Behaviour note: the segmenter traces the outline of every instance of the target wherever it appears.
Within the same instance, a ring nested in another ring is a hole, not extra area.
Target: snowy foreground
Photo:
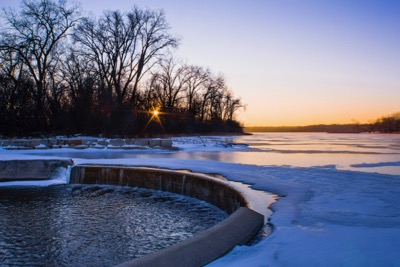
[[[250,184],[253,188],[278,194],[279,198],[271,207],[273,211],[270,221],[274,228],[271,235],[251,246],[237,247],[226,256],[210,264],[210,266],[400,266],[400,175],[394,175],[338,170],[332,166],[308,167],[275,166],[246,164],[222,162],[221,160],[212,158],[194,159],[190,156],[192,152],[206,151],[207,152],[220,151],[232,153],[245,152],[252,154],[252,148],[239,145],[225,145],[224,140],[208,142],[188,138],[174,140],[174,146],[180,147],[182,153],[187,153],[187,157],[175,157],[175,152],[147,151],[145,156],[136,151],[141,156],[118,158],[118,154],[101,160],[94,157],[99,151],[91,148],[79,154],[71,154],[76,164],[90,163],[119,164],[137,166],[155,166],[173,169],[188,169],[196,172],[219,173],[231,180]],[[65,156],[72,151],[60,149],[51,151],[52,155],[45,151],[8,151],[0,149],[0,160],[24,158],[57,158]],[[388,163],[395,166],[400,165],[400,156],[396,162]],[[385,165],[384,161],[375,163],[380,166]],[[394,158],[399,154],[394,153]]]

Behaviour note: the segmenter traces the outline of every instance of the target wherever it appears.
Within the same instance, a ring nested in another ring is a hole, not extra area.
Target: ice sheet
[[[272,205],[273,215],[269,218],[274,228],[272,235],[251,246],[238,247],[224,257],[210,264],[210,266],[400,266],[400,176],[398,171],[400,159],[399,148],[400,136],[364,135],[338,135],[298,137],[291,135],[279,134],[269,138],[257,136],[241,138],[237,140],[256,138],[255,143],[248,148],[238,145],[227,145],[227,141],[220,142],[223,138],[207,141],[196,141],[192,138],[182,138],[173,143],[181,148],[181,152],[148,151],[140,156],[133,156],[129,158],[118,158],[118,150],[113,157],[95,160],[96,150],[88,150],[82,153],[93,154],[89,157],[74,158],[75,164],[113,164],[139,166],[153,166],[174,169],[188,169],[195,172],[218,173],[231,180],[251,184],[253,188],[278,194],[280,199]],[[267,147],[271,143],[287,142],[291,143],[295,142],[307,144],[311,141],[318,153],[307,153],[301,152],[285,153],[261,151],[260,146]],[[28,156],[26,151],[10,151],[0,150],[0,159],[23,158],[63,157],[62,153],[45,154],[42,150]],[[347,153],[342,150],[336,150],[337,146],[346,146],[346,150],[363,150],[362,153]],[[304,157],[302,165],[296,166],[295,156]],[[385,174],[386,168],[393,168],[393,175]],[[376,172],[381,168],[383,173],[366,173],[365,169]],[[334,153],[325,153],[330,145]],[[319,148],[316,144],[321,142],[325,145]],[[264,153],[264,158],[254,153]],[[288,160],[285,155],[295,155]],[[207,156],[203,153],[209,153],[214,157]],[[324,157],[328,154],[335,156]]]

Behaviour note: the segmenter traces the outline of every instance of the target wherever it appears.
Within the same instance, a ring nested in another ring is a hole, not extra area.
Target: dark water
[[[144,189],[110,186],[57,185],[46,187],[0,187],[0,266],[111,266],[158,250],[179,242],[214,225],[225,218],[227,214],[208,203],[174,194]]]

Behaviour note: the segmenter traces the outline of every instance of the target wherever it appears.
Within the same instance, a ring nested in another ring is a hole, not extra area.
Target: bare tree
[[[115,96],[115,102],[119,107],[125,101],[135,102],[139,83],[144,74],[155,64],[156,60],[168,48],[177,46],[178,40],[168,33],[169,28],[162,11],[142,10],[136,7],[126,13],[122,13],[118,11],[106,11],[100,19],[86,18],[79,24],[75,33],[75,40],[82,45],[84,55],[90,58],[96,65],[99,75],[104,82],[109,99]]]
[[[56,51],[61,40],[66,37],[69,29],[73,27],[78,20],[77,6],[69,6],[66,1],[62,1],[56,2],[52,0],[28,1],[21,1],[22,5],[21,11],[17,12],[10,9],[4,11],[8,29],[7,31],[2,33],[2,38],[0,46],[0,50],[9,50],[17,53],[19,59],[23,62],[35,83],[35,87],[32,88],[31,93],[36,103],[37,115],[40,119],[39,123],[45,123],[45,107],[46,89],[49,70],[58,59]]]
[[[168,116],[163,113],[158,122],[163,124],[162,131],[173,132],[189,131],[193,132],[223,130],[227,121],[235,129],[234,116],[237,110],[243,106],[240,99],[236,98],[228,89],[223,77],[214,75],[209,69],[194,65],[185,64],[171,58],[171,49],[177,47],[179,40],[171,35],[163,11],[134,8],[128,12],[106,11],[97,19],[93,17],[80,18],[78,7],[68,4],[66,0],[22,0],[20,11],[4,10],[5,20],[0,29],[0,132],[8,134],[59,131],[67,133],[74,131],[97,134],[101,132],[107,135],[141,133],[141,129],[148,124],[149,109],[157,107],[169,112]],[[151,129],[154,133],[161,130],[153,125]],[[73,29],[73,39],[68,37]]]
[[[82,106],[86,106],[89,107],[94,102],[94,98],[96,86],[96,74],[93,70],[93,64],[87,59],[83,57],[78,55],[72,50],[63,63],[61,73],[63,78],[62,78],[67,88],[68,95],[70,99],[70,103],[73,107],[78,109]]]
[[[187,87],[186,91],[187,101],[187,106],[188,112],[194,116],[196,111],[196,106],[195,104],[196,98],[201,90],[204,90],[204,87],[211,76],[211,73],[209,69],[205,69],[201,67],[193,65],[189,66],[186,66],[187,72],[187,82],[186,80]]]
[[[158,102],[157,106],[164,110],[171,112],[177,110],[182,104],[181,102],[184,98],[184,91],[186,90],[186,86],[188,77],[188,73],[185,67],[178,63],[173,58],[169,58],[160,64],[160,70],[152,75],[151,82],[151,88]]]
[[[13,107],[14,107],[13,103],[16,97],[15,97],[17,92],[16,89],[18,88],[24,72],[23,66],[20,59],[16,54],[18,54],[14,51],[6,49],[2,49],[0,52],[0,74],[2,83],[1,86],[2,93],[1,96],[3,100],[7,99],[7,102]],[[2,105],[2,107],[6,107],[6,105]]]
[[[232,121],[234,120],[234,116],[235,114],[239,109],[244,107],[242,103],[240,98],[235,98],[233,94],[230,90],[226,90],[225,94],[224,95],[222,104],[223,106],[223,112],[222,117],[223,121]]]
[[[203,122],[206,120],[211,120],[216,118],[216,112],[220,110],[218,107],[222,99],[221,90],[224,90],[226,86],[225,84],[225,80],[223,76],[220,75],[215,78],[211,77],[207,81],[204,92],[202,93],[201,100],[200,116],[199,117],[200,121]]]
[[[76,131],[80,132],[91,131],[91,129],[96,127],[91,125],[96,122],[96,117],[95,113],[102,113],[106,112],[99,107],[97,96],[97,88],[98,86],[96,73],[92,62],[86,58],[77,54],[73,51],[70,51],[69,55],[67,56],[62,65],[61,72],[63,82],[68,96],[67,101],[68,108],[71,119],[75,122]]]

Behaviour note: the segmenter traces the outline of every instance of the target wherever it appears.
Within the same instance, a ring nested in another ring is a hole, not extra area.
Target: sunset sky
[[[143,0],[139,1],[125,0],[81,0],[81,5],[84,10],[89,10],[96,14],[101,14],[102,10],[111,9],[129,10],[134,4],[142,8],[164,9],[173,34],[181,37],[181,45],[175,54],[189,63],[208,67],[216,73],[222,73],[226,78],[227,83],[237,96],[241,97],[247,108],[239,114],[239,119],[247,126],[272,125],[301,125],[325,123],[337,123],[364,122],[400,111],[400,1],[370,0],[251,0],[247,1],[225,0],[194,0],[190,1],[162,0]],[[19,1],[2,0],[0,6],[18,6]]]

